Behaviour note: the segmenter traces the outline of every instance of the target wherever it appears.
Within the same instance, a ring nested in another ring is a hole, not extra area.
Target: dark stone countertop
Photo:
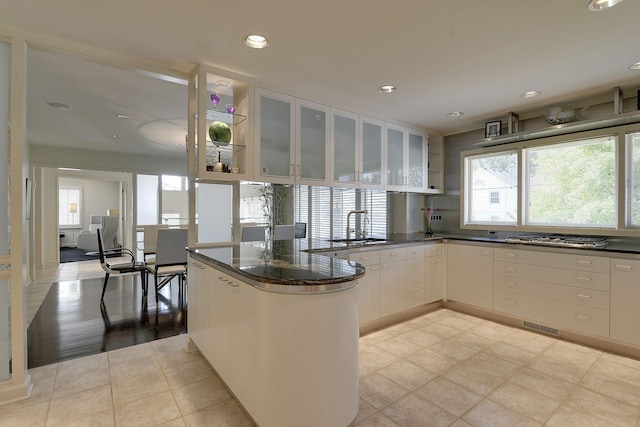
[[[233,276],[263,290],[284,293],[327,293],[347,289],[355,285],[355,281],[364,275],[366,269],[360,264],[305,251],[308,247],[308,242],[304,239],[276,241],[271,244],[264,242],[248,242],[211,248],[188,249],[192,256],[208,265],[222,269]]]

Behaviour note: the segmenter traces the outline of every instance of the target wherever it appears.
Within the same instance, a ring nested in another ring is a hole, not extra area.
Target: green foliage
[[[284,219],[286,205],[287,191],[283,185],[275,184],[265,184],[258,187],[259,196],[262,203],[262,208],[264,216],[267,220],[267,228],[268,236],[273,237],[275,230],[275,226],[281,224]]]

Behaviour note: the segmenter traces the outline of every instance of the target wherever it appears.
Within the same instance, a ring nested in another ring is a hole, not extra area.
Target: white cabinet
[[[363,116],[360,117],[361,151],[359,156],[360,170],[360,180],[359,185],[361,188],[374,189],[383,189],[383,144],[384,122]]]
[[[360,263],[365,266],[365,275],[359,281],[359,324],[363,324],[378,319],[380,316],[381,268],[380,261],[380,251],[353,251],[349,253],[349,261]]]
[[[429,135],[427,158],[427,164],[428,170],[427,179],[428,193],[442,193],[444,190],[444,165],[443,142],[443,136],[439,135]]]
[[[424,252],[425,256],[424,260],[425,264],[424,277],[425,288],[424,297],[424,302],[429,303],[442,300],[443,296],[444,253],[443,249],[445,245],[439,244],[426,244]]]
[[[230,181],[248,178],[252,172],[252,150],[247,149],[248,138],[250,138],[250,131],[247,119],[252,92],[249,84],[219,74],[208,66],[201,65],[193,76],[190,82],[190,91],[195,92],[196,103],[189,105],[189,151],[189,173],[195,177]],[[214,139],[208,129],[215,122],[220,122],[222,127],[228,127],[229,132],[214,132]]]
[[[256,175],[260,181],[289,184],[293,183],[295,172],[296,155],[295,140],[295,98],[288,96],[256,88],[255,124],[256,132]]]
[[[424,245],[420,244],[406,247],[406,293],[406,307],[407,309],[422,305],[424,304],[425,298],[425,273]]]
[[[493,309],[493,248],[473,245],[449,244],[447,248],[447,299],[487,309]]]
[[[381,265],[381,304],[380,313],[382,317],[405,310],[406,306],[406,248],[402,247],[387,249],[380,251]]]
[[[331,139],[330,144],[331,148],[330,163],[332,185],[339,187],[350,188],[354,188],[358,186],[361,167],[360,155],[362,151],[362,147],[360,141],[360,130],[359,115],[339,110],[331,109]]]
[[[328,166],[329,162],[329,107],[297,99],[296,104],[297,113],[296,140],[296,166],[295,179],[296,183],[306,185],[327,185],[329,180]]]
[[[640,261],[636,260],[617,259],[611,258],[611,304],[610,327],[610,338],[614,340],[619,341],[640,347],[640,311],[637,306],[640,302]]]
[[[427,189],[427,146],[425,133],[387,123],[385,127],[386,131],[385,147],[386,159],[386,173],[385,188],[390,190],[420,192],[425,192]]]

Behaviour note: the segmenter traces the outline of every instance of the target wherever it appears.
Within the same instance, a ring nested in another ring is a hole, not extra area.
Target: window
[[[630,200],[630,212],[628,222],[631,227],[640,227],[640,132],[634,132],[636,133],[631,133],[626,136],[627,151],[629,160],[628,165],[628,177]]]
[[[465,167],[467,187],[466,192],[466,224],[484,224],[495,223],[516,225],[517,219],[518,179],[518,164],[516,151],[509,151],[484,155],[470,156],[466,158]]]
[[[81,207],[81,192],[80,188],[64,187],[59,187],[59,212],[58,216],[59,220],[59,226],[62,227],[69,228],[81,226],[81,220],[82,216]]]
[[[594,227],[616,227],[616,136],[603,136],[565,143],[549,145],[525,149],[527,168],[527,215],[526,224],[531,225]]]

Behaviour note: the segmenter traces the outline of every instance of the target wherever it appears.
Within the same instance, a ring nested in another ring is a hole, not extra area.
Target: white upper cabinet
[[[256,88],[256,106],[255,111],[256,119],[255,123],[256,135],[256,176],[260,181],[289,184],[294,182],[296,157],[295,142],[295,98]]]
[[[444,189],[444,167],[443,144],[443,136],[429,136],[427,157],[428,161],[428,169],[427,182],[428,188],[427,192],[432,193],[442,193]]]
[[[385,147],[386,161],[385,188],[389,190],[423,192],[427,191],[427,146],[425,133],[423,132],[387,123],[385,127]]]
[[[371,189],[383,189],[383,145],[384,123],[383,121],[361,116],[360,121],[361,142],[360,163],[360,187]]]
[[[328,185],[329,179],[328,167],[329,151],[329,107],[301,100],[296,101],[297,110],[296,147],[295,183],[309,185]]]
[[[361,150],[360,141],[359,116],[353,113],[332,109],[331,112],[331,138],[330,145],[331,149],[330,158],[331,182],[334,187],[354,188],[358,186],[358,176],[360,161],[359,159]]]

